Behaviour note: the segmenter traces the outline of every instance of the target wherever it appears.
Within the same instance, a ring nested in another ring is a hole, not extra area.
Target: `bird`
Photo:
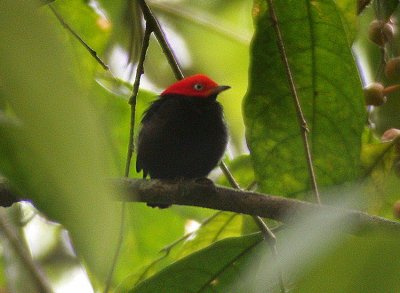
[[[149,175],[151,179],[187,179],[206,178],[213,168],[217,166],[225,151],[228,140],[228,132],[223,112],[223,107],[217,100],[217,95],[231,87],[229,86],[219,85],[204,74],[197,74],[180,80],[166,88],[155,101],[153,101],[143,115],[137,142],[137,153],[136,168],[137,172],[143,171],[143,179]]]

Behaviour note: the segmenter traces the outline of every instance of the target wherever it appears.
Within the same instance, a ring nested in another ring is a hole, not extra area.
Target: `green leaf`
[[[398,260],[400,256],[400,246],[398,240],[388,235],[378,234],[365,237],[356,237],[350,238],[345,241],[331,253],[324,257],[321,257],[312,268],[305,274],[303,279],[297,285],[296,292],[348,292],[357,293],[396,292],[400,285],[400,280],[398,274],[400,267]]]
[[[118,205],[113,198],[117,196],[107,183],[107,179],[115,172],[110,163],[111,154],[106,146],[107,138],[94,108],[86,95],[88,89],[76,80],[80,73],[73,61],[72,52],[59,41],[60,36],[54,28],[47,12],[25,3],[7,1],[0,2],[0,50],[0,58],[1,94],[19,123],[14,126],[0,124],[0,172],[9,179],[12,186],[19,189],[25,198],[32,200],[36,207],[50,218],[63,224],[71,234],[72,242],[78,254],[98,277],[103,278],[107,274],[113,253],[103,253],[114,251],[117,240],[119,213]]]
[[[290,66],[299,96],[301,106],[310,129],[309,139],[317,181],[320,186],[332,186],[356,179],[359,175],[361,135],[366,117],[363,101],[360,81],[337,7],[333,1],[299,1],[288,0],[274,2]],[[256,30],[251,50],[251,59],[249,89],[244,102],[244,113],[247,143],[250,149],[257,180],[263,192],[288,195],[309,190],[309,176],[299,122],[297,120],[295,108],[280,55],[276,45],[276,36],[267,11],[260,5],[255,16]]]
[[[177,293],[182,292],[207,292],[212,291],[221,292],[232,284],[233,281],[246,271],[246,263],[254,261],[257,254],[256,252],[258,245],[263,239],[260,233],[252,235],[222,240],[208,247],[190,255],[171,265],[152,277],[144,281],[128,292],[172,292]],[[237,292],[243,292],[240,288],[236,288]]]
[[[362,160],[363,170],[364,168],[363,175],[364,177],[371,176],[381,176],[381,180],[391,171],[394,161],[398,156],[396,149],[396,145],[398,142],[398,140],[390,142],[376,143],[363,145]]]
[[[391,218],[393,218],[393,204],[399,199],[398,190],[399,178],[395,175],[396,163],[399,159],[398,148],[399,139],[397,138],[389,142],[381,142],[372,135],[371,130],[367,129],[364,135],[369,141],[363,142],[361,159],[363,176],[362,175],[363,193],[364,200],[368,200],[368,212]]]
[[[218,212],[204,221],[198,229],[193,232],[189,233],[166,246],[160,251],[161,256],[155,259],[148,265],[140,269],[137,273],[130,276],[120,285],[118,292],[126,292],[127,288],[131,288],[140,281],[153,275],[169,265],[184,257],[200,250],[222,239],[229,237],[236,237],[242,235],[242,226],[243,216],[237,214],[225,212]],[[158,228],[151,223],[146,223],[153,232],[154,230]],[[159,234],[157,236],[151,235],[152,238],[161,239],[159,238],[166,239]],[[156,224],[161,225],[163,224],[156,219]],[[140,221],[136,221],[136,224],[140,225]],[[165,217],[163,213],[163,220],[165,223]],[[148,238],[147,243],[151,243]],[[169,227],[168,232],[171,231]],[[142,241],[146,239],[141,238]]]

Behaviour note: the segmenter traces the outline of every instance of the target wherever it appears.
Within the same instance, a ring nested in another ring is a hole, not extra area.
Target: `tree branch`
[[[156,18],[153,14],[151,10],[145,1],[146,0],[140,0],[139,3],[145,19],[146,20],[146,24],[150,26],[152,31],[156,37],[173,71],[177,80],[183,79],[184,76],[178,63],[177,59],[174,54],[161,28]]]
[[[298,200],[263,194],[255,192],[234,189],[217,186],[210,184],[203,184],[192,181],[183,181],[177,182],[161,180],[119,179],[114,184],[124,192],[120,200],[131,202],[144,202],[153,205],[159,204],[166,205],[172,204],[194,206],[239,213],[273,219],[284,223],[291,224],[297,220],[299,216],[320,212],[321,217],[330,218],[336,216],[341,216],[346,218],[348,222],[368,230],[388,230],[400,233],[400,223],[376,216],[372,216],[360,211],[339,208],[311,203]]]

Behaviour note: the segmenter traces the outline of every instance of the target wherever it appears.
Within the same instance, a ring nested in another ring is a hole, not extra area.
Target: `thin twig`
[[[131,162],[134,149],[134,131],[136,111],[136,101],[139,89],[141,76],[144,72],[144,62],[149,44],[151,33],[154,33],[164,52],[174,72],[177,79],[182,79],[183,75],[181,70],[171,49],[168,44],[160,26],[159,25],[157,20],[154,16],[144,0],[140,0],[139,3],[146,22],[146,26],[139,58],[136,71],[135,80],[133,86],[132,94],[129,100],[131,107],[130,130],[129,136],[129,140],[125,170],[125,177],[129,176]],[[123,239],[123,235],[125,218],[125,206],[123,206],[123,212],[121,218],[120,241],[115,254],[110,274],[109,274],[104,292],[107,293],[111,285],[112,277],[119,255]]]
[[[150,26],[156,37],[173,71],[175,76],[177,80],[183,79],[184,76],[176,58],[164,34],[164,33],[159,24],[158,21],[145,1],[146,0],[140,0],[139,3],[141,7],[146,23]]]
[[[134,130],[136,111],[136,101],[139,89],[140,81],[142,75],[144,71],[144,62],[149,44],[149,40],[150,38],[151,32],[150,28],[146,25],[142,46],[138,62],[136,71],[135,80],[133,86],[132,94],[129,100],[129,104],[131,105],[131,115],[130,126],[129,143],[128,147],[126,164],[125,173],[125,177],[129,176],[130,167],[133,151],[134,153]]]
[[[269,245],[270,249],[271,247],[272,257],[273,257],[275,262],[279,265],[279,253],[278,255],[277,244],[276,237],[274,234],[271,230],[262,219],[262,218],[257,216],[253,216],[253,218],[258,226],[263,235],[264,239]],[[280,269],[280,265],[277,270],[278,274],[277,278],[278,278],[280,290],[281,293],[285,293],[286,291],[283,278],[283,272],[281,268]]]
[[[276,261],[279,259],[277,247],[276,242],[276,238],[273,232],[270,230],[261,217],[252,215],[253,220],[255,221],[258,226],[264,237],[264,240],[268,243],[272,253]],[[222,160],[219,165],[223,173],[228,180],[231,186],[236,189],[241,190],[240,186],[232,174],[229,170],[226,164]],[[284,284],[283,278],[283,274],[282,270],[278,269],[278,277],[280,289],[281,293],[285,293],[286,291]]]
[[[85,48],[96,60],[103,68],[105,70],[109,71],[109,68],[102,60],[97,54],[97,52],[90,47],[71,27],[66,23],[62,17],[53,6],[54,5],[50,4],[48,6],[61,24],[63,25],[63,27],[71,33]]]
[[[0,208],[0,228],[5,237],[13,248],[16,254],[19,256],[25,267],[29,272],[39,291],[40,292],[49,293],[53,291],[48,281],[38,266],[34,262],[31,256],[10,226],[8,222],[7,216],[5,210],[2,208]]]
[[[241,189],[240,186],[235,179],[229,170],[226,164],[221,160],[220,164],[219,165],[220,168],[232,187],[237,189]]]
[[[139,58],[136,71],[135,80],[133,86],[132,94],[129,100],[129,103],[131,107],[131,114],[130,127],[129,140],[126,163],[125,174],[126,179],[129,176],[131,161],[134,150],[134,131],[136,111],[136,101],[139,90],[140,82],[141,77],[144,72],[144,63],[147,51],[149,45],[149,41],[151,33],[151,29],[146,25],[145,31]],[[110,272],[107,279],[105,288],[104,293],[108,292],[111,286],[113,275],[119,256],[124,236],[125,227],[126,207],[123,203],[121,214],[121,223],[118,243],[113,260]]]
[[[271,20],[277,37],[277,43],[284,66],[289,85],[295,105],[297,117],[299,123],[306,155],[307,163],[311,181],[311,185],[314,192],[317,203],[321,203],[315,173],[314,171],[312,158],[308,140],[308,135],[309,129],[303,113],[301,107],[294,80],[289,64],[282,36],[273,3],[273,0],[267,0],[268,8],[270,15]]]

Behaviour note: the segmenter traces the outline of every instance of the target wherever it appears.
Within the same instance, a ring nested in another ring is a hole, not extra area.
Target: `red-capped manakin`
[[[139,173],[142,169],[144,178],[149,174],[151,178],[166,179],[190,179],[206,177],[219,162],[225,151],[228,139],[228,134],[223,115],[223,109],[221,105],[216,99],[219,93],[230,88],[229,86],[220,86],[205,75],[197,74],[176,82],[163,91],[158,99],[153,102],[146,111],[143,117],[137,145],[137,156],[136,169]]]

